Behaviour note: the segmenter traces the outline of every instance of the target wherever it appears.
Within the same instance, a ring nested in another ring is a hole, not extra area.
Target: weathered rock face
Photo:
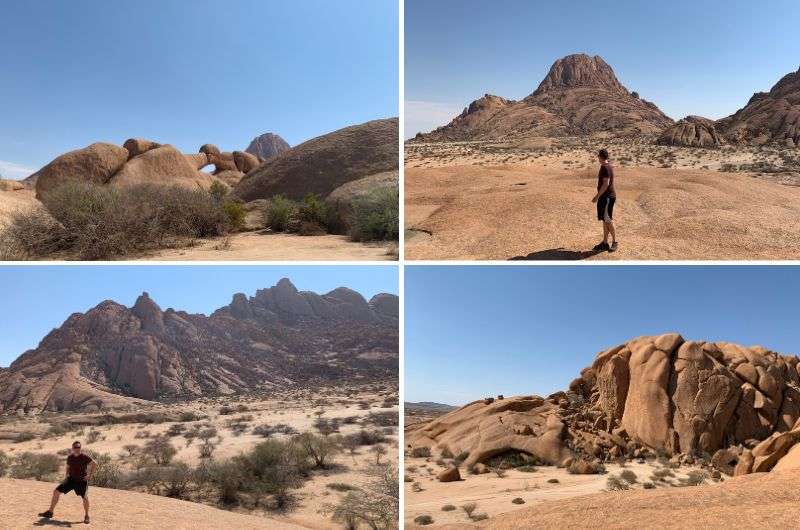
[[[198,170],[181,152],[168,144],[163,146],[151,149],[129,160],[107,183],[117,186],[123,186],[148,183],[155,184],[178,185],[193,188],[201,187],[208,188],[214,180],[212,176]]]
[[[618,80],[610,66],[598,56],[592,57],[577,53],[557,60],[537,89],[521,101],[514,101],[488,94],[472,103],[449,124],[430,133],[417,135],[418,141],[456,141],[514,139],[541,136],[581,135],[602,132],[610,132],[618,135],[651,134],[659,132],[674,123],[653,104],[639,98],[638,94],[629,92]]]
[[[377,120],[339,130],[305,142],[270,159],[246,175],[234,189],[234,194],[246,202],[258,199],[268,199],[279,194],[294,199],[301,199],[310,192],[324,198],[338,187],[348,182],[374,174],[398,169],[398,118]]]
[[[772,143],[787,147],[800,147],[800,69],[783,77],[768,93],[760,92],[753,95],[745,107],[728,117],[717,121],[716,126],[729,142],[757,145]]]
[[[123,147],[129,151],[129,159],[140,155],[152,149],[161,147],[161,144],[150,140],[144,139],[131,138],[124,142]]]
[[[478,401],[429,422],[409,426],[405,435],[409,444],[469,453],[473,463],[507,451],[523,451],[549,463],[559,463],[558,457],[576,456],[608,460],[622,456],[639,456],[645,452],[661,451],[671,455],[714,455],[713,461],[723,472],[739,474],[769,470],[791,454],[784,467],[800,463],[800,450],[793,449],[800,440],[800,365],[797,357],[781,355],[759,346],[748,347],[722,342],[685,341],[678,333],[637,338],[599,353],[592,365],[570,384],[570,391],[543,398],[529,397]],[[549,435],[543,425],[558,426],[559,436]]]
[[[99,184],[106,184],[116,172],[120,170],[127,161],[129,156],[127,149],[109,143],[94,143],[85,148],[68,152],[58,157],[28,178],[35,179],[36,197],[65,182],[72,181],[87,181]]]
[[[725,142],[721,135],[717,132],[714,121],[697,116],[688,116],[663,131],[657,140],[657,144],[690,147],[700,147],[709,148],[718,147],[724,144]]]
[[[398,332],[397,327],[397,296],[380,295],[379,312],[353,291],[341,288],[323,295],[299,291],[287,280],[281,280],[275,287],[259,290],[253,298],[237,293],[230,304],[207,316],[160,308],[145,292],[131,309],[107,300],[84,314],[72,314],[61,327],[48,334],[36,349],[23,353],[8,369],[0,371],[0,413],[37,413],[45,411],[90,410],[134,405],[137,401],[225,394],[268,388],[272,386],[315,384],[322,381],[348,380],[355,377],[370,378],[397,377]]]
[[[289,144],[282,138],[278,135],[271,133],[264,133],[251,141],[245,151],[257,157],[262,161],[270,158],[290,149]]]
[[[246,152],[238,151],[234,151],[232,154],[235,166],[241,172],[245,174],[257,168],[260,164],[259,159],[254,155]]]

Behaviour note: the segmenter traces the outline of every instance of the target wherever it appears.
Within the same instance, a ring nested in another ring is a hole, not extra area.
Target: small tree
[[[294,441],[301,449],[305,455],[313,461],[315,467],[323,469],[328,467],[330,459],[340,452],[340,447],[335,439],[328,437],[316,435],[310,432],[306,432],[295,437]]]
[[[177,454],[177,449],[172,445],[168,439],[162,436],[158,436],[148,441],[143,451],[151,457],[157,465],[164,466],[169,464],[174,456]]]
[[[376,457],[376,465],[380,465],[380,460],[382,456],[387,454],[387,452],[386,448],[382,445],[375,445],[369,450],[374,453]]]

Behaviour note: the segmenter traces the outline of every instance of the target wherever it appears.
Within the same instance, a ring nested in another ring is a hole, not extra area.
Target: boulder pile
[[[746,347],[726,342],[688,341],[676,333],[638,338],[599,353],[590,367],[583,369],[567,390],[546,397],[530,396],[479,400],[431,421],[406,427],[406,440],[411,448],[423,446],[455,454],[468,453],[467,464],[474,464],[510,451],[529,454],[543,463],[568,466],[577,461],[610,461],[660,455],[682,462],[703,461],[730,475],[800,467],[800,361],[797,356],[782,355],[759,346]]]

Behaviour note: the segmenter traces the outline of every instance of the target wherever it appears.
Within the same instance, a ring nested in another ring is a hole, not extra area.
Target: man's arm
[[[89,482],[95,472],[97,466],[96,462],[92,459],[89,465],[86,481]]]
[[[65,480],[69,478],[69,466],[67,462],[65,460]]]
[[[602,196],[604,192],[608,189],[610,180],[609,178],[603,178],[602,181],[601,187],[597,192],[595,196],[593,197],[592,202],[597,202],[597,201],[601,195]]]

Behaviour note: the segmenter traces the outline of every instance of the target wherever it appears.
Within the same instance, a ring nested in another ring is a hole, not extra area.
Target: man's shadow
[[[584,260],[606,251],[603,250],[590,250],[586,251],[570,250],[561,248],[550,249],[532,252],[525,256],[517,256],[508,259],[513,261],[520,260],[549,261],[563,261]]]
[[[33,523],[33,526],[46,526],[67,527],[71,527],[77,524],[83,524],[83,521],[62,521],[57,519],[47,518],[40,518],[39,520]]]

